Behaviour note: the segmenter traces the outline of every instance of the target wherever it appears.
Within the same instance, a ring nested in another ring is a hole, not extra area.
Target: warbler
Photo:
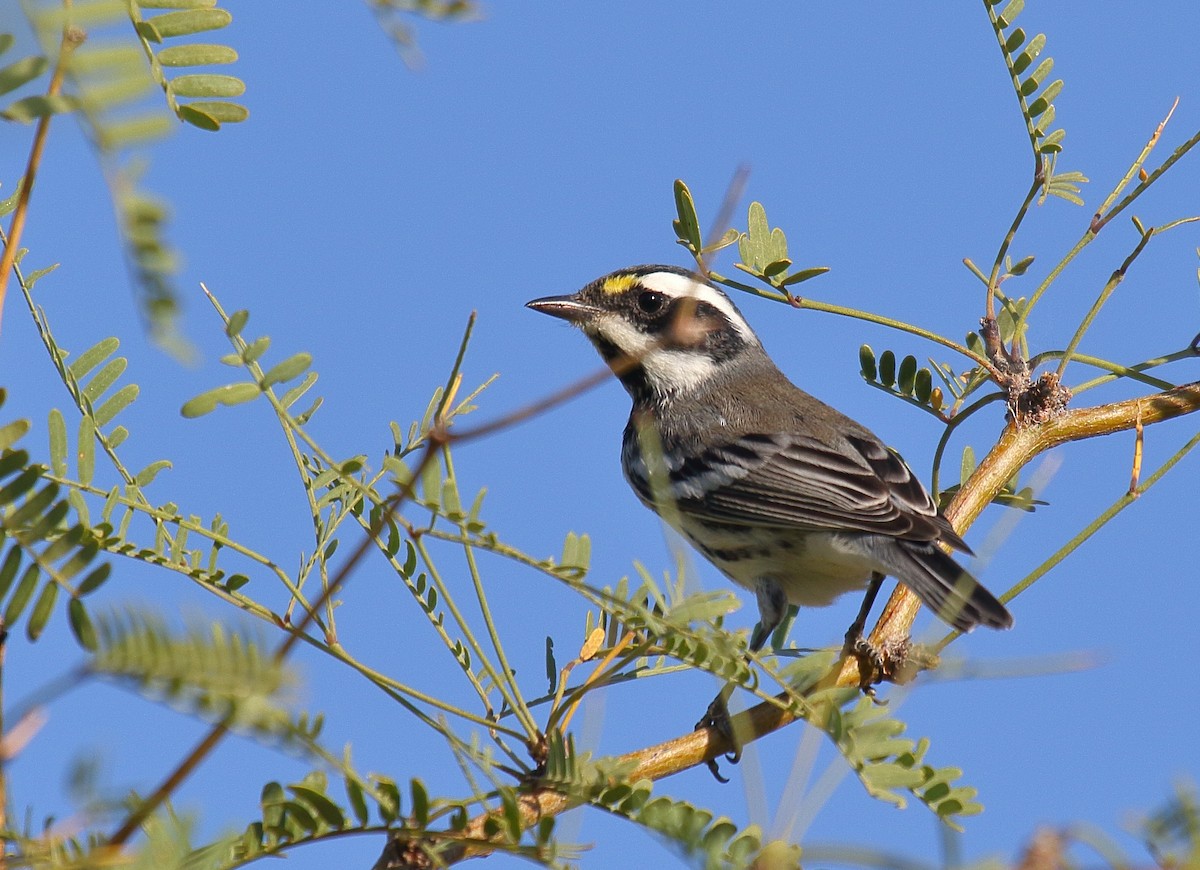
[[[757,652],[786,616],[787,605],[824,606],[846,592],[871,588],[855,626],[860,636],[868,608],[885,574],[895,577],[952,627],[966,631],[977,625],[1010,628],[1013,617],[997,599],[938,545],[972,553],[902,458],[865,427],[793,385],[776,366],[737,307],[722,290],[688,270],[666,265],[643,265],[617,271],[593,281],[575,294],[534,299],[526,307],[564,320],[582,329],[629,393],[633,408],[622,439],[621,462],[625,476],[640,500],[659,515],[736,584],[755,592],[760,618],[748,645]]]

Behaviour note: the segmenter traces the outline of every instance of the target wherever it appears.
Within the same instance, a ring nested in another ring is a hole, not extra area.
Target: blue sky
[[[989,263],[1030,180],[1029,146],[982,3],[901,10],[866,4],[489,4],[474,24],[417,26],[424,64],[408,70],[362,4],[314,4],[283,18],[278,5],[228,1],[235,22],[220,38],[238,49],[251,120],[213,135],[185,127],[153,151],[147,186],[172,202],[171,237],[184,253],[185,330],[203,356],[191,369],[166,358],[141,335],[103,181],[86,143],[71,122],[54,124],[25,239],[34,265],[62,262],[36,289],[63,345],[78,350],[116,333],[142,397],[124,416],[130,465],[172,459],[150,495],[207,518],[220,510],[237,534],[290,567],[312,543],[300,488],[265,404],[245,406],[186,421],[177,412],[187,398],[231,379],[221,327],[197,288],[204,281],[228,309],[250,309],[250,335],[271,335],[275,356],[311,351],[325,403],[311,429],[332,454],[382,456],[392,419],[407,427],[445,376],[470,311],[479,317],[464,371],[468,385],[498,373],[475,419],[488,420],[596,370],[598,359],[579,334],[522,308],[533,297],[572,291],[611,269],[643,262],[688,263],[671,230],[673,179],[687,180],[707,225],[738,165],[751,169],[737,224],[754,198],[788,234],[793,260],[832,271],[801,288],[812,297],[893,316],[961,338],[982,315],[983,293],[961,260]],[[1037,826],[1087,822],[1115,834],[1200,770],[1191,661],[1194,655],[1196,455],[1013,604],[1014,630],[975,634],[951,648],[967,667],[996,677],[934,682],[893,703],[913,734],[931,737],[930,760],[960,766],[986,806],[958,842],[964,857],[1012,859]],[[1200,127],[1200,86],[1193,53],[1200,7],[1165,1],[1139,17],[1120,6],[1031,3],[1019,22],[1029,33],[1044,31],[1065,89],[1055,103],[1067,136],[1060,166],[1089,176],[1083,209],[1055,199],[1030,214],[1012,253],[1038,259],[1009,293],[1029,293],[1075,241],[1178,95],[1180,104],[1150,167]],[[488,486],[487,517],[504,539],[533,553],[555,553],[570,530],[593,536],[593,582],[613,583],[639,560],[658,573],[672,563],[661,527],[626,488],[617,460],[628,399],[613,381],[551,412],[458,452],[458,472],[467,489]],[[52,705],[48,725],[10,771],[15,803],[63,816],[70,759],[98,755],[110,785],[146,790],[201,732],[196,722],[99,684]],[[859,344],[947,360],[936,347],[862,323],[745,298],[737,301],[782,369],[800,385],[874,429],[927,479],[939,429],[931,418],[866,386],[857,373]],[[992,507],[966,538],[988,561],[976,567],[992,590],[1005,591],[1120,495],[1128,485],[1133,435],[1067,446],[1033,465],[1049,505],[1021,518]],[[1083,352],[1130,363],[1182,348],[1200,330],[1195,251],[1200,235],[1193,225],[1154,240],[1080,346]],[[328,745],[352,742],[359,766],[451,791],[457,775],[450,755],[377,691],[303,650],[304,707],[329,711]],[[414,605],[379,565],[367,565],[345,590],[339,625],[367,661],[437,690]],[[934,861],[940,824],[919,805],[901,812],[871,800],[850,775],[826,801],[802,797],[804,843],[847,842]],[[484,568],[519,670],[540,688],[545,635],[569,651],[581,638],[585,604],[536,576],[496,562]],[[608,693],[583,726],[603,753],[627,751],[686,731],[716,686],[694,674]],[[745,822],[771,823],[798,795],[784,786],[802,735],[793,727],[758,743],[725,787],[698,769],[663,783],[660,790]],[[253,813],[264,780],[294,781],[308,766],[273,750],[231,738],[178,796],[178,806],[200,808],[205,831],[219,830]],[[1034,351],[1060,348],[1137,238],[1125,217],[1115,220],[1044,298],[1029,328]],[[29,445],[45,449],[47,409],[68,404],[18,299],[8,299],[0,357],[10,414],[33,419]],[[8,704],[80,659],[59,618],[36,647],[14,633],[5,671]],[[224,613],[207,594],[174,578],[121,564],[96,603],[151,599],[182,613]],[[576,838],[597,843],[582,865],[670,864],[671,855],[642,834],[591,813],[573,821]],[[1200,163],[1190,155],[1131,210],[1150,225],[1200,213]],[[857,606],[851,599],[800,615],[791,637],[806,647],[837,643]],[[293,855],[291,867],[369,866],[381,844],[367,837]],[[1144,468],[1153,470],[1197,430],[1194,417],[1147,430]],[[30,130],[0,128],[0,178],[9,192],[25,161]],[[981,415],[960,440],[983,452],[1003,424],[999,412]],[[1138,394],[1120,386],[1081,395],[1079,405]],[[260,577],[255,588],[266,602],[282,609],[285,594]],[[1165,370],[1176,383],[1198,378],[1195,361]],[[716,569],[697,564],[703,584],[722,586]],[[834,759],[822,746],[813,779]],[[750,599],[732,623],[753,623]],[[1072,365],[1068,384],[1093,376]]]

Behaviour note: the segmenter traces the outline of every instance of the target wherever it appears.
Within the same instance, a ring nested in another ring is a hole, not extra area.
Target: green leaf
[[[183,97],[240,97],[245,91],[245,83],[237,77],[217,74],[189,74],[176,77],[169,82],[169,88],[175,95]]]
[[[26,274],[25,284],[31,289],[38,280],[56,270],[60,264],[54,263],[49,266],[33,270]]]
[[[714,242],[710,242],[703,247],[701,252],[705,254],[709,254],[723,249],[737,242],[740,236],[739,231],[730,227],[722,237]]]
[[[401,803],[399,789],[394,780],[379,774],[372,774],[369,778],[374,783],[375,789],[379,796],[378,807],[382,821],[389,825],[398,819],[401,811]]]
[[[263,389],[275,384],[292,380],[308,369],[312,362],[312,354],[301,352],[294,355],[274,366],[265,373],[262,380]]]
[[[811,279],[830,271],[830,267],[815,267],[804,269],[789,275],[778,285],[785,288]]]
[[[15,208],[20,195],[23,179],[18,179],[14,191],[0,202],[0,216],[4,216],[10,214]]]
[[[890,790],[900,788],[911,789],[921,784],[923,777],[920,772],[895,764],[878,763],[867,766],[862,769],[861,774],[868,782],[871,788],[882,790]]]
[[[293,800],[288,800],[284,802],[285,820],[291,823],[292,835],[293,839],[299,839],[303,836],[314,834],[318,829],[317,819],[304,804]],[[299,830],[294,829],[297,825]]]
[[[106,124],[101,132],[104,146],[110,150],[116,150],[137,144],[154,141],[163,138],[173,130],[174,120],[170,114],[160,111],[154,111],[149,113],[139,115]]]
[[[29,495],[23,503],[6,518],[6,525],[11,528],[19,528],[27,524],[35,522],[49,507],[57,498],[59,489],[57,484],[49,483],[35,493]]]
[[[28,123],[36,119],[57,114],[66,114],[72,112],[77,108],[78,102],[75,97],[67,95],[35,95],[16,101],[0,113],[0,117],[23,123]]]
[[[196,101],[180,106],[180,118],[203,129],[212,130],[219,129],[220,124],[227,123],[238,123],[246,120],[250,112],[242,105],[225,101]]]
[[[762,270],[765,277],[772,278],[786,271],[792,264],[791,260],[784,258],[772,262],[766,265]]]
[[[1044,49],[1046,42],[1046,38],[1044,34],[1037,34],[1029,43],[1025,50],[1013,60],[1013,71],[1015,75],[1019,75],[1025,71],[1040,54]]]
[[[186,104],[180,104],[177,108],[177,114],[180,119],[200,129],[210,132],[217,132],[220,128],[220,123],[213,117]]]
[[[867,344],[862,344],[859,351],[860,370],[863,377],[869,381],[875,381],[878,373],[877,365],[875,355],[872,348]]]
[[[217,0],[136,0],[138,6],[144,9],[207,9],[216,6]]]
[[[1024,7],[1024,0],[1011,0],[997,17],[1000,28],[1009,28],[1020,14]]]
[[[360,827],[367,827],[370,821],[370,817],[362,785],[348,777],[344,780],[349,804]]]
[[[976,467],[976,461],[973,449],[970,445],[966,445],[963,450],[960,468],[960,480],[965,483],[974,471]]]
[[[286,796],[281,785],[276,782],[269,782],[263,786],[260,796],[260,804],[264,826],[269,830],[277,830],[281,825],[283,818],[283,806]]]
[[[1024,258],[1015,263],[1008,270],[1011,275],[1018,276],[1024,275],[1030,266],[1034,263],[1035,257],[1031,255]],[[1057,133],[1062,131],[1054,131]]]
[[[742,263],[754,274],[764,274],[767,268],[778,261],[788,259],[786,238],[780,228],[771,229],[764,208],[760,202],[751,202],[748,212],[748,232],[742,235],[739,246]]]
[[[424,503],[436,509],[439,505],[438,498],[441,493],[442,483],[441,466],[437,457],[433,455],[424,465],[421,475],[421,491]]]
[[[79,547],[86,533],[84,528],[78,524],[63,532],[45,547],[40,555],[40,562],[44,564],[55,561],[66,553]],[[79,549],[59,571],[64,580],[77,573],[76,565],[81,567],[98,553],[98,547],[91,542],[89,544]]]
[[[225,329],[227,336],[232,337],[239,335],[248,321],[249,317],[249,311],[242,309],[233,313],[230,317]]]
[[[890,388],[896,384],[896,363],[895,354],[890,350],[885,350],[879,357],[878,361],[879,367],[879,382]]]
[[[191,44],[171,46],[163,49],[156,54],[159,63],[166,67],[179,67],[221,65],[234,63],[238,58],[237,52],[230,47],[214,44]]]
[[[197,9],[165,13],[146,20],[160,39],[154,41],[225,28],[232,20],[232,15],[226,10],[213,8],[211,9]]]
[[[135,483],[140,487],[145,487],[152,483],[156,476],[161,470],[174,467],[169,460],[157,460],[149,465],[137,474],[135,478]]]
[[[1039,146],[1039,151],[1046,154],[1060,152],[1062,147],[1061,143],[1066,133],[1065,129],[1060,128],[1053,131],[1044,138]]]
[[[271,342],[269,337],[265,336],[261,336],[248,343],[241,353],[241,359],[245,362],[256,362],[269,349]]]
[[[681,179],[676,179],[673,186],[674,195],[678,219],[673,224],[678,239],[695,252],[700,250],[701,244],[701,236],[693,198],[686,184]]]
[[[195,397],[184,404],[181,409],[181,413],[184,417],[193,418],[212,412],[218,405],[233,406],[251,401],[261,396],[261,390],[257,384],[244,382],[230,384],[210,390]]]
[[[94,651],[97,645],[95,630],[85,605],[80,599],[72,597],[68,603],[68,621],[72,632],[82,647],[87,650]]]
[[[111,572],[111,564],[106,563],[101,565],[88,574],[77,586],[77,592],[79,596],[85,596],[93,592],[103,584],[108,578]]]
[[[127,384],[96,409],[94,413],[95,422],[98,427],[106,425],[110,422],[136,399],[139,393],[139,387],[135,384]]]
[[[928,368],[921,368],[916,373],[914,387],[914,395],[917,400],[923,403],[929,403],[932,393],[932,374]]]
[[[13,546],[9,550],[0,566],[0,601],[6,596],[11,586],[20,565],[22,553],[19,546]]]
[[[11,503],[34,487],[40,479],[40,474],[36,468],[24,468],[19,475],[0,489],[0,506]],[[25,462],[29,458],[25,454]],[[19,453],[24,454],[24,450]]]
[[[419,828],[425,828],[429,822],[429,800],[428,793],[420,779],[413,778],[411,782],[411,788],[413,805],[412,812],[413,818]]]
[[[1033,72],[1029,74],[1026,81],[1022,86],[1023,89],[1032,82],[1035,90],[1048,78],[1053,69],[1054,63],[1053,58],[1047,56],[1038,65]]]
[[[29,621],[26,626],[26,633],[29,641],[35,641],[39,638],[47,623],[57,599],[59,587],[56,582],[50,581],[45,584],[31,612]]]
[[[281,396],[279,401],[283,407],[289,408],[297,401],[315,384],[318,379],[317,373],[310,371],[305,376],[300,383],[292,387]]]
[[[94,477],[95,459],[95,424],[93,418],[89,415],[85,414],[80,421],[77,444],[77,473],[79,481],[85,485],[90,485]]]
[[[521,812],[514,794],[511,789],[501,788],[500,793],[502,804],[502,817],[505,823],[508,842],[516,843],[520,841],[523,828],[521,820]]]
[[[11,422],[0,427],[0,451],[8,449],[28,432],[30,425],[29,421],[24,419]]]
[[[105,79],[128,78],[132,75],[142,79],[146,77],[142,66],[146,60],[141,47],[124,40],[119,42],[102,44],[86,43],[71,54],[69,58],[69,71],[79,79]]]
[[[327,796],[321,792],[303,785],[289,785],[288,787],[294,795],[314,810],[323,822],[334,830],[340,830],[346,827],[346,820],[344,814],[339,806]]]
[[[40,575],[40,570],[36,564],[30,564],[26,568],[4,612],[4,622],[8,627],[14,625],[35,591]]]
[[[60,411],[55,408],[50,411],[48,424],[51,467],[55,475],[64,477],[68,474],[66,461],[67,443],[67,437],[64,417]]]
[[[43,540],[53,531],[61,530],[63,522],[71,507],[65,500],[58,501],[32,524],[29,531],[29,536],[34,539]],[[57,558],[57,554],[53,556],[45,555],[44,557],[47,561]],[[60,538],[51,544],[51,549],[64,539]]]
[[[77,380],[81,379],[89,372],[118,349],[120,345],[119,339],[115,337],[108,337],[82,353],[68,368]]]
[[[121,356],[111,360],[101,368],[82,391],[85,399],[89,402],[95,402],[120,376],[127,369],[127,360]]]
[[[898,386],[899,390],[903,395],[910,396],[913,391],[917,366],[917,362],[914,356],[910,355],[906,355],[901,361],[898,376]]]
[[[1052,108],[1051,103],[1061,92],[1063,85],[1063,80],[1059,79],[1047,86],[1042,95],[1029,105],[1028,109],[1030,117],[1037,118],[1045,113]],[[1047,121],[1045,126],[1049,126],[1049,121]]]
[[[37,56],[30,56],[8,65],[0,70],[0,94],[6,94],[18,88],[43,74],[49,66],[49,62],[45,57]]]

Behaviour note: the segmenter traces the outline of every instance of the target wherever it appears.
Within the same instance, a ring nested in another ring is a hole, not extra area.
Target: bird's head
[[[761,344],[732,301],[722,291],[694,273],[674,266],[654,265],[624,269],[599,278],[572,295],[544,297],[527,303],[528,308],[563,319],[582,329],[636,401],[656,400],[697,390],[747,353],[761,353]]]

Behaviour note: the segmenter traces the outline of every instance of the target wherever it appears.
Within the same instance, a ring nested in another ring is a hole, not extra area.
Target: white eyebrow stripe
[[[647,274],[638,279],[646,289],[658,292],[672,298],[690,297],[710,305],[722,313],[747,343],[755,345],[761,344],[753,331],[728,298],[719,290],[690,276],[671,272],[660,271]]]

